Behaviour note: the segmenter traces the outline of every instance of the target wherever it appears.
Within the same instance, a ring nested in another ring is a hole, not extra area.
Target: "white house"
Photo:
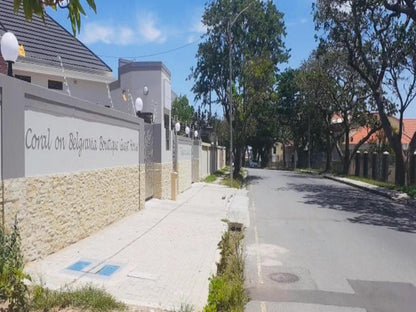
[[[112,76],[112,69],[81,42],[49,16],[45,14],[45,21],[35,15],[32,22],[26,21],[22,9],[17,15],[13,11],[13,0],[0,0],[0,36],[9,31],[14,33],[20,45],[24,46],[25,56],[19,56],[13,67],[15,77],[31,83],[61,92],[105,106],[110,104],[108,85],[115,80]],[[0,55],[0,73],[7,73],[7,65]]]

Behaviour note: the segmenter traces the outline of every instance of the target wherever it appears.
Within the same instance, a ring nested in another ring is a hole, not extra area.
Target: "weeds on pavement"
[[[24,282],[30,280],[30,276],[24,273],[24,265],[23,258],[20,247],[21,240],[18,228],[17,219],[16,219],[10,233],[6,233],[3,229],[0,228],[0,300],[4,305],[8,307],[8,311],[28,311],[29,292],[28,288]]]
[[[218,246],[221,251],[221,257],[220,261],[217,265],[217,274],[210,279],[208,303],[204,308],[204,312],[224,312],[228,311],[239,312],[243,312],[248,299],[244,289],[244,263],[242,241],[244,236],[243,232],[233,231],[229,230],[224,233]]]
[[[30,305],[31,310],[38,311],[55,311],[54,309],[58,308],[60,309],[68,307],[80,308],[83,311],[95,311],[99,312],[112,311],[124,311],[128,308],[122,303],[118,302],[110,295],[103,290],[95,288],[90,285],[74,290],[69,289],[56,291],[54,290],[50,290],[41,286],[35,286],[32,291],[32,299]]]

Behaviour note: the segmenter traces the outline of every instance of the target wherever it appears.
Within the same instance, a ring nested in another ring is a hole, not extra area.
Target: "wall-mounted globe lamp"
[[[58,0],[58,6],[63,9],[65,8],[69,8],[68,7],[70,3],[70,0]]]
[[[135,101],[135,108],[136,114],[141,112],[143,108],[143,102],[141,98],[139,97],[137,97]]]
[[[143,94],[146,95],[150,94],[149,93],[149,89],[148,86],[144,86],[143,90]]]
[[[181,126],[179,122],[178,121],[175,125],[175,129],[176,133],[180,131]]]
[[[190,128],[187,126],[186,125],[185,132],[186,136],[188,136],[190,132]]]
[[[195,138],[198,138],[198,134],[199,134],[197,130],[195,130],[194,135]]]
[[[13,76],[12,64],[16,61],[18,57],[19,47],[17,39],[14,34],[10,32],[7,32],[3,34],[3,35],[0,42],[1,48],[1,53],[3,58],[8,64],[8,76]]]

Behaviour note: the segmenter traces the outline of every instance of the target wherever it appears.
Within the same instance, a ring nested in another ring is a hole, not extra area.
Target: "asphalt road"
[[[251,300],[248,305],[246,311],[306,312],[310,311],[357,312],[416,312],[416,208],[397,204],[388,199],[342,184],[316,176],[298,174],[290,172],[255,169],[249,169],[250,221],[246,237],[246,284]]]

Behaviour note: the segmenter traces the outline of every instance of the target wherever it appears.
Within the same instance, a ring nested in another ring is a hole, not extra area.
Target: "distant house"
[[[14,33],[18,40],[19,44],[24,45],[25,57],[19,56],[17,62],[12,66],[15,77],[40,86],[62,92],[68,93],[68,88],[71,95],[83,99],[105,106],[109,104],[109,93],[107,88],[108,84],[114,81],[111,68],[81,42],[49,16],[45,14],[45,21],[35,15],[32,22],[26,21],[22,9],[17,15],[13,11],[13,0],[0,0],[0,36],[9,31]],[[0,73],[7,74],[7,63],[0,57]]]
[[[407,119],[403,119],[403,124],[402,145],[404,150],[408,150],[407,149],[413,136],[416,131],[416,119]],[[380,130],[372,135],[365,144],[363,144],[361,149],[368,150],[371,144],[381,146],[388,143],[386,138],[382,130]],[[350,146],[352,150],[355,145],[369,133],[370,129],[367,127],[361,127],[350,132]],[[389,118],[391,124],[394,129],[399,129],[399,119],[391,115]]]

